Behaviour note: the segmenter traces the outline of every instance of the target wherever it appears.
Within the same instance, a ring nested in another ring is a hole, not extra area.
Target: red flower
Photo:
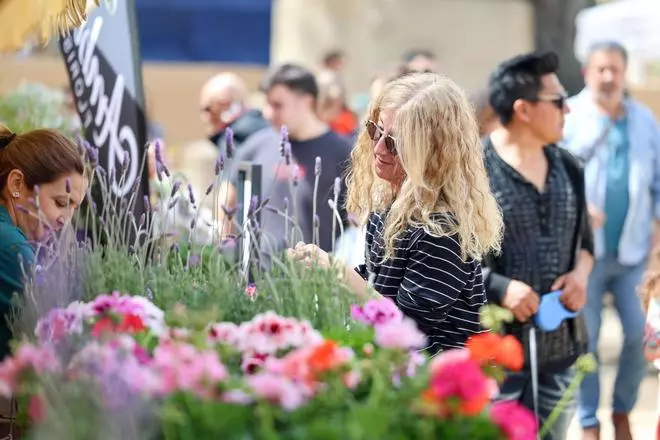
[[[122,320],[117,327],[117,331],[121,332],[132,333],[137,333],[146,330],[146,326],[140,316],[132,314],[129,314],[124,316]]]
[[[46,416],[46,407],[45,403],[43,399],[40,395],[35,395],[30,398],[28,405],[28,414],[31,420],[36,423],[39,423],[45,420]]]
[[[115,325],[113,321],[109,316],[105,316],[99,320],[95,323],[91,330],[91,334],[95,337],[99,337],[105,333],[109,333],[114,331]]]

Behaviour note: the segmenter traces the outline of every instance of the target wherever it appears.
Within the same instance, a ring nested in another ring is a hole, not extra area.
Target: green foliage
[[[63,93],[59,91],[37,83],[26,83],[0,97],[0,124],[5,125],[14,132],[20,133],[39,128],[52,128],[61,130],[65,132],[70,132],[72,128],[71,120],[65,116],[64,107],[65,103]]]

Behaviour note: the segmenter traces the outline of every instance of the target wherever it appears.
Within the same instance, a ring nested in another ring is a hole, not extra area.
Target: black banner
[[[140,55],[137,39],[137,29],[134,0],[106,0],[91,13],[86,23],[67,36],[60,38],[60,48],[68,71],[71,88],[86,140],[99,149],[99,163],[107,171],[109,188],[113,198],[124,201],[136,191],[131,208],[137,220],[145,211],[143,199],[149,192],[147,173],[140,170],[147,140],[147,131]]]

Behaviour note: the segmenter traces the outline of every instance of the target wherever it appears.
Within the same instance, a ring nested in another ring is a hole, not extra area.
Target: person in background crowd
[[[589,52],[584,72],[586,87],[577,95],[569,100],[572,111],[566,122],[564,133],[564,146],[585,162],[586,190],[595,238],[596,263],[588,283],[588,300],[584,312],[590,338],[589,349],[597,355],[604,294],[610,291],[623,328],[624,338],[613,395],[612,414],[616,440],[632,439],[628,415],[635,406],[646,366],[643,354],[644,314],[635,291],[641,280],[652,244],[660,238],[660,129],[650,109],[632,98],[625,96],[625,76],[628,56],[624,47],[614,41],[594,45]],[[581,384],[579,406],[579,416],[585,440],[599,439],[599,421],[597,416],[600,400],[599,374],[595,373],[587,376]]]
[[[229,179],[218,192],[226,195],[223,205],[230,207],[237,207],[236,186],[238,173],[237,164],[246,160],[262,166],[262,182],[261,189],[262,199],[268,198],[272,207],[285,211],[285,198],[288,202],[289,215],[294,217],[302,235],[298,232],[296,240],[312,241],[314,230],[315,216],[318,216],[319,235],[317,241],[322,249],[330,251],[341,228],[336,227],[335,236],[332,235],[332,223],[335,216],[327,201],[334,198],[335,178],[342,176],[352,147],[346,139],[331,131],[326,123],[319,119],[316,111],[319,91],[314,74],[309,70],[297,64],[284,64],[274,68],[264,78],[262,88],[267,98],[264,114],[275,129],[286,128],[290,146],[290,163],[283,161],[279,138],[269,143],[263,142],[250,148],[239,149],[229,172]],[[269,210],[262,210],[262,248],[267,255],[283,250],[286,244],[284,238],[293,239],[291,231],[286,230],[284,217]],[[316,200],[316,212],[314,212],[314,190],[317,171],[320,172]],[[291,194],[291,183],[294,179],[299,183],[295,189],[295,194]],[[317,168],[316,157],[321,159],[321,170]],[[340,205],[344,195],[339,195]]]
[[[656,243],[649,259],[648,266],[640,286],[643,308],[646,314],[646,320],[644,338],[644,351],[645,357],[648,361],[653,363],[656,370],[660,370],[660,246]],[[656,425],[656,433],[655,440],[660,440],[660,387],[657,392],[658,400],[658,405],[656,411],[657,418]]]
[[[347,137],[352,140],[357,128],[358,121],[356,116],[346,103],[346,93],[345,88],[340,78],[335,71],[323,70],[316,75],[319,90],[318,107],[318,114],[321,120],[328,124],[331,130],[340,135]]]
[[[495,130],[499,125],[499,120],[492,107],[489,102],[489,93],[488,89],[482,89],[471,96],[471,100],[475,108],[481,137],[487,136]]]
[[[323,68],[334,72],[338,74],[342,74],[345,68],[346,62],[346,55],[343,51],[339,50],[333,50],[328,52],[327,52],[322,61],[322,66]]]
[[[558,56],[551,52],[520,55],[501,63],[491,75],[489,83],[489,102],[502,124],[484,140],[484,154],[491,188],[502,210],[504,219],[504,233],[501,254],[486,257],[484,282],[489,302],[510,310],[516,319],[504,329],[520,340],[524,347],[526,362],[522,371],[508,374],[500,389],[499,400],[516,400],[537,413],[540,424],[544,423],[566,391],[575,374],[572,366],[579,356],[587,352],[588,336],[582,315],[562,321],[557,330],[541,331],[531,321],[538,310],[541,296],[550,292],[562,290],[560,300],[567,309],[578,312],[585,305],[587,280],[593,264],[593,243],[586,204],[583,174],[578,161],[568,152],[555,145],[562,139],[563,120],[568,112],[565,92],[556,75],[559,65]],[[544,440],[564,440],[575,409],[575,401],[567,406]],[[537,388],[538,400],[534,396],[531,365],[532,356],[538,360]],[[531,349],[530,331],[535,331],[536,349]]]
[[[200,96],[200,104],[201,118],[207,129],[207,134],[211,142],[224,152],[226,148],[225,141],[225,131],[229,127],[233,130],[235,148],[239,148],[252,135],[269,125],[259,110],[248,107],[246,103],[247,95],[247,88],[243,80],[235,74],[229,72],[225,72],[214,76],[207,81],[202,88]]]
[[[417,73],[389,82],[371,106],[370,114],[351,157],[351,166],[348,178],[348,211],[367,223],[366,263],[355,269],[348,266],[340,267],[340,277],[359,296],[367,295],[367,280],[372,279],[374,290],[391,299],[428,337],[426,351],[432,355],[444,350],[462,347],[470,336],[481,331],[479,313],[486,300],[479,261],[485,253],[498,250],[501,235],[502,219],[495,200],[489,191],[475,117],[465,93],[452,81],[432,73]],[[314,260],[324,267],[331,264],[329,255],[312,244],[300,243],[288,252],[294,258],[310,264]]]
[[[435,55],[431,51],[425,50],[412,50],[405,53],[403,57],[403,64],[409,71],[420,72],[437,72],[438,70],[437,61]]]

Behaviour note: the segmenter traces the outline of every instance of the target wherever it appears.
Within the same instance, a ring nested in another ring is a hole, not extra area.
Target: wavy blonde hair
[[[474,111],[465,93],[450,79],[431,73],[419,73],[408,75],[388,83],[369,108],[368,119],[378,122],[381,111],[393,112],[392,136],[396,139],[398,158],[406,176],[401,185],[396,186],[376,176],[374,164],[374,144],[363,126],[351,156],[351,164],[347,177],[347,211],[364,222],[371,212],[382,212],[389,209],[384,228],[385,259],[393,257],[394,242],[410,227],[423,228],[427,233],[437,236],[457,236],[464,258],[470,257],[480,259],[490,251],[499,252],[503,225],[502,216],[496,201],[491,193],[483,160],[483,150]],[[438,222],[437,213],[442,214],[443,220]]]

